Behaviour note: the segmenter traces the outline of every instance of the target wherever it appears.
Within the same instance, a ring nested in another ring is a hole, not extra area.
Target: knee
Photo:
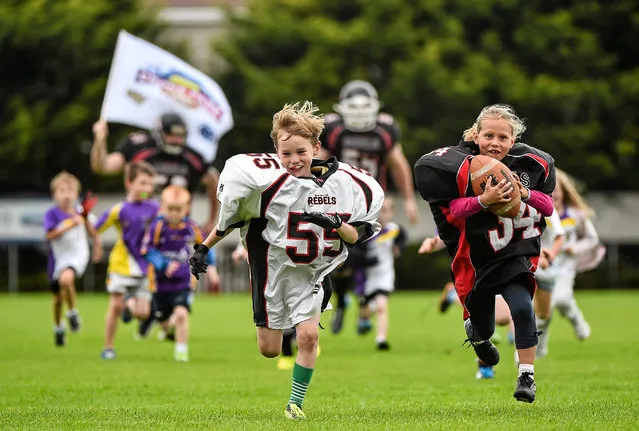
[[[61,287],[67,287],[72,285],[75,279],[75,274],[73,270],[69,268],[66,268],[60,275],[58,281]]]
[[[269,358],[274,358],[278,356],[281,352],[281,344],[277,345],[270,344],[265,342],[259,342],[258,345],[260,352],[264,357]]]
[[[529,321],[534,322],[534,313],[531,302],[523,302],[510,307],[510,312],[513,320],[515,324],[519,323],[523,323]]]
[[[559,308],[559,309],[567,307],[569,304],[571,299],[569,295],[560,293],[556,294],[553,294],[552,301],[553,306]]]
[[[186,320],[188,317],[188,310],[183,306],[179,306],[177,307],[176,307],[173,313],[174,313],[175,317],[178,322],[182,322]]]
[[[310,351],[314,349],[317,345],[319,336],[317,328],[312,327],[310,328],[305,328],[302,330],[298,329],[296,337],[298,348],[300,350],[306,351]]]
[[[117,314],[121,313],[124,307],[124,302],[123,295],[119,294],[114,294],[111,296],[110,305],[110,313],[114,314],[118,315]]]
[[[388,309],[388,298],[382,295],[378,295],[376,299],[376,305],[375,303],[377,313],[385,313]]]

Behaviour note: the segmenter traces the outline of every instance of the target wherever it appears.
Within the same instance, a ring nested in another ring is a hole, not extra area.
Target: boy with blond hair
[[[316,364],[320,314],[326,308],[330,294],[330,285],[325,282],[328,274],[347,258],[348,251],[343,243],[359,243],[367,240],[380,230],[380,225],[376,222],[384,197],[381,187],[367,172],[339,162],[333,157],[325,161],[314,160],[321,148],[319,137],[324,125],[323,118],[315,114],[318,109],[310,102],[287,105],[274,115],[271,135],[277,154],[255,153],[237,155],[227,160],[221,176],[218,194],[221,206],[217,227],[203,242],[194,246],[195,252],[190,260],[191,270],[197,277],[206,271],[206,253],[236,227],[240,227],[242,240],[248,252],[251,277],[254,318],[257,329],[257,343],[262,356],[275,358],[281,353],[283,330],[296,327],[298,352],[293,370],[291,395],[285,409],[285,416],[290,419],[305,419],[302,405]]]
[[[84,206],[79,206],[77,202],[81,188],[79,180],[73,175],[64,171],[54,177],[51,182],[50,187],[55,204],[44,214],[44,228],[49,247],[47,272],[53,294],[53,309],[55,344],[61,347],[65,345],[65,328],[62,318],[63,302],[67,304],[67,317],[71,331],[76,333],[80,328],[81,321],[76,306],[76,297],[75,280],[83,275],[89,260],[89,251],[87,233],[94,239],[94,261],[100,260],[101,248],[99,239],[92,224],[87,221],[92,207],[96,201],[84,202]]]
[[[146,231],[142,245],[141,252],[145,259],[153,266],[155,273],[155,291],[153,297],[153,308],[154,316],[162,325],[165,330],[175,330],[175,342],[174,359],[179,362],[188,362],[189,317],[193,295],[194,279],[189,270],[188,260],[190,244],[202,242],[202,234],[197,224],[188,217],[190,206],[191,196],[188,190],[182,187],[171,185],[163,190],[161,197],[161,215],[154,220]]]

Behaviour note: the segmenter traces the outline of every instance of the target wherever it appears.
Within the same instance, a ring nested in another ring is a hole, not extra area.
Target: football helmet
[[[341,115],[346,129],[355,132],[365,132],[373,130],[376,126],[380,105],[377,92],[373,85],[366,81],[360,80],[355,80],[349,82],[342,87],[339,94],[339,103],[335,104],[333,108],[337,113]]]
[[[157,125],[153,133],[157,143],[161,150],[169,154],[176,155],[181,154],[186,144],[187,129],[184,119],[179,115],[175,113],[164,113],[158,120]]]

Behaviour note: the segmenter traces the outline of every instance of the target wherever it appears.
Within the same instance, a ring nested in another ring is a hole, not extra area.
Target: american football
[[[492,180],[494,185],[498,184],[504,178],[513,185],[512,200],[508,202],[490,205],[489,211],[496,215],[509,218],[515,218],[519,212],[521,201],[521,197],[519,189],[516,184],[516,179],[508,167],[501,162],[488,156],[479,155],[472,158],[470,164],[470,173],[473,192],[476,196],[480,196],[484,191],[487,181]]]

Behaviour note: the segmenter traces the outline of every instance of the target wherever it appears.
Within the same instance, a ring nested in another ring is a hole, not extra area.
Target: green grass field
[[[459,308],[441,316],[436,310],[436,293],[397,294],[391,300],[391,351],[382,353],[374,350],[374,334],[359,338],[355,333],[355,310],[351,307],[345,331],[337,337],[325,330],[319,335],[322,351],[304,408],[308,418],[307,422],[289,422],[282,413],[290,392],[290,372],[277,371],[275,360],[263,359],[257,351],[249,296],[197,297],[192,321],[191,362],[185,365],[172,362],[173,344],[154,339],[133,341],[133,326],[121,326],[116,343],[118,359],[107,362],[99,358],[103,340],[103,319],[107,302],[106,295],[80,295],[79,304],[84,326],[80,333],[69,336],[66,348],[54,348],[49,295],[0,296],[0,307],[4,320],[0,352],[0,430],[58,429],[123,430],[160,429],[172,430],[217,429],[250,430],[311,429],[500,429],[639,429],[639,325],[635,319],[639,304],[639,292],[578,292],[578,299],[594,331],[587,342],[577,342],[568,323],[558,317],[553,324],[549,356],[536,363],[537,400],[533,405],[517,402],[512,396],[516,377],[512,345],[500,344],[502,358],[493,381],[476,381],[472,350],[460,346],[465,338]],[[322,318],[326,327],[330,322],[330,315]]]

